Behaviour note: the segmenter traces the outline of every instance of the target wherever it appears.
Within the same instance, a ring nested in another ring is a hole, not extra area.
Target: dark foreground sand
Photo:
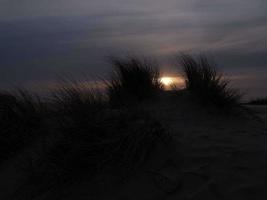
[[[222,199],[250,199],[263,200],[267,199],[267,106],[257,106],[251,107],[263,120],[243,119],[208,116],[200,113],[188,113],[186,108],[181,107],[178,114],[173,108],[166,106],[161,106],[161,109],[157,113],[168,126],[175,139],[173,146],[168,149],[159,146],[146,166],[139,172],[130,179],[125,180],[123,183],[114,181],[110,175],[107,179],[99,177],[97,183],[86,182],[78,184],[59,192],[50,191],[33,198],[36,200],[51,200],[55,199],[74,200],[100,199],[115,200],[129,200],[136,199],[140,200],[159,199],[169,200],[180,199],[190,199],[194,200],[203,199],[207,200]],[[29,189],[23,183],[24,177],[17,158],[8,162],[1,168],[0,179],[0,200],[23,199],[30,200]]]

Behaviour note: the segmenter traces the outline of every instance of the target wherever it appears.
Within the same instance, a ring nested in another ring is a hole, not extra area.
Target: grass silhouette
[[[55,188],[78,181],[84,178],[91,179],[96,175],[107,169],[114,171],[120,176],[126,176],[131,170],[136,170],[145,163],[153,149],[159,142],[166,143],[170,140],[170,136],[167,131],[158,120],[141,108],[135,107],[131,107],[116,109],[112,109],[109,105],[105,96],[92,90],[83,88],[74,84],[70,84],[61,88],[53,93],[52,100],[50,105],[52,120],[56,126],[51,127],[56,135],[55,140],[51,146],[51,141],[43,142],[39,155],[31,158],[26,170],[29,175],[29,181],[43,188]]]
[[[57,116],[56,119],[61,119],[61,124],[63,127],[65,122],[69,127],[69,124],[74,124],[78,130],[79,133],[79,127],[83,128],[87,124],[94,123],[95,115],[96,113],[101,111],[107,106],[107,102],[103,94],[85,85],[79,85],[76,83],[71,81],[67,82],[67,80],[61,87],[52,93],[52,97],[51,101],[53,116]]]
[[[27,145],[33,142],[37,137],[43,133],[44,124],[44,120],[46,113],[46,108],[44,103],[37,97],[24,90],[17,90],[14,94],[8,93],[0,93],[0,125],[1,129],[0,138],[0,163],[4,160],[14,155]]]
[[[115,113],[106,115],[98,120],[96,125],[91,124],[92,128],[84,132],[66,133],[62,134],[59,140],[44,152],[42,152],[41,156],[31,162],[31,166],[27,168],[30,182],[42,188],[60,188],[73,183],[78,182],[84,179],[89,180],[93,180],[98,175],[106,171],[110,171],[120,177],[129,176],[133,171],[137,170],[146,162],[156,145],[160,142],[166,144],[170,137],[166,129],[162,126],[160,122],[148,115],[143,111],[119,111]]]
[[[162,84],[160,81],[160,75],[156,64],[148,60],[135,57],[120,58],[114,57],[110,60],[113,68],[113,73],[110,81],[105,81],[107,88],[107,93],[101,93],[93,89],[87,85],[82,85],[73,81],[66,81],[62,86],[52,93],[51,98],[44,103],[39,97],[23,90],[18,90],[15,94],[7,93],[0,94],[1,107],[0,120],[1,129],[0,140],[1,143],[0,160],[5,160],[18,152],[23,148],[31,143],[42,135],[57,134],[59,138],[62,138],[62,146],[70,146],[76,142],[78,146],[80,142],[90,146],[95,142],[97,143],[110,137],[109,130],[113,130],[113,125],[119,121],[123,124],[127,124],[126,120],[128,116],[136,116],[133,121],[140,119],[147,120],[137,115],[132,108],[136,108],[139,104],[145,101],[155,100],[159,92],[164,93]],[[186,85],[185,91],[189,91],[192,95],[204,105],[210,105],[223,110],[229,110],[239,105],[240,96],[238,92],[230,88],[229,84],[208,60],[204,55],[196,58],[189,55],[183,54],[179,56],[179,61],[183,69]],[[129,113],[125,114],[125,108]],[[124,120],[122,115],[126,115]],[[139,137],[137,133],[133,135]],[[124,137],[124,135],[119,135],[119,137]]]
[[[181,54],[178,59],[179,63],[182,67],[184,75],[186,85],[186,89],[198,100],[204,105],[210,106],[214,106],[222,110],[225,109],[229,110],[236,107],[240,105],[240,100],[241,96],[239,92],[229,87],[229,82],[223,78],[222,74],[217,72],[215,65],[210,62],[206,56],[200,56],[197,58],[187,54]]]
[[[115,57],[111,58],[111,63],[113,67],[113,75],[111,81],[107,82],[108,94],[111,105],[115,106],[122,105],[128,105],[137,102],[143,101],[155,97],[158,93],[163,87],[159,79],[160,75],[156,64],[148,60],[144,59],[140,59],[136,57],[128,57],[124,59]]]

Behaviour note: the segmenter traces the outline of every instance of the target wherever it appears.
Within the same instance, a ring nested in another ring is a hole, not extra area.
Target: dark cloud
[[[109,68],[105,58],[111,54],[121,54],[126,51],[130,51],[158,58],[166,66],[170,65],[165,60],[175,55],[178,51],[205,52],[213,56],[229,74],[237,74],[241,71],[260,80],[267,71],[266,66],[267,40],[267,2],[263,0],[202,0],[184,0],[180,1],[174,0],[138,0],[134,1],[120,0],[99,1],[69,0],[49,0],[45,1],[27,0],[1,0],[0,5],[0,39],[1,43],[0,50],[0,85],[19,83],[30,83],[34,81],[52,81],[60,73],[71,73],[75,75],[90,73],[94,75],[108,74]],[[165,70],[174,71],[169,66]]]

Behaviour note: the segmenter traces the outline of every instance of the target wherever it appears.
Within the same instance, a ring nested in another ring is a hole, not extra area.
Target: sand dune
[[[164,123],[168,126],[175,139],[172,146],[167,149],[162,146],[158,146],[153,155],[145,167],[130,178],[123,181],[119,181],[111,175],[100,177],[94,182],[85,182],[74,185],[61,191],[50,191],[35,197],[35,200],[62,199],[66,200],[103,199],[162,199],[166,200],[179,199],[257,199],[267,199],[267,187],[265,182],[267,178],[267,116],[267,107],[262,106],[250,107],[255,110],[262,119],[262,121],[258,121],[254,119],[233,117],[227,119],[226,117],[216,117],[199,112],[193,114],[186,112],[187,108],[176,106],[179,112],[168,105],[162,106],[155,114],[161,116]],[[30,190],[23,182],[24,178],[19,167],[17,159],[7,162],[2,168],[0,176],[1,186],[0,199],[31,199]]]

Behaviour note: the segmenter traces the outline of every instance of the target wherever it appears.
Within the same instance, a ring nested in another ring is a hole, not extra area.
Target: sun
[[[172,78],[170,77],[162,77],[161,76],[160,81],[164,86],[169,86],[173,84],[174,82]]]

